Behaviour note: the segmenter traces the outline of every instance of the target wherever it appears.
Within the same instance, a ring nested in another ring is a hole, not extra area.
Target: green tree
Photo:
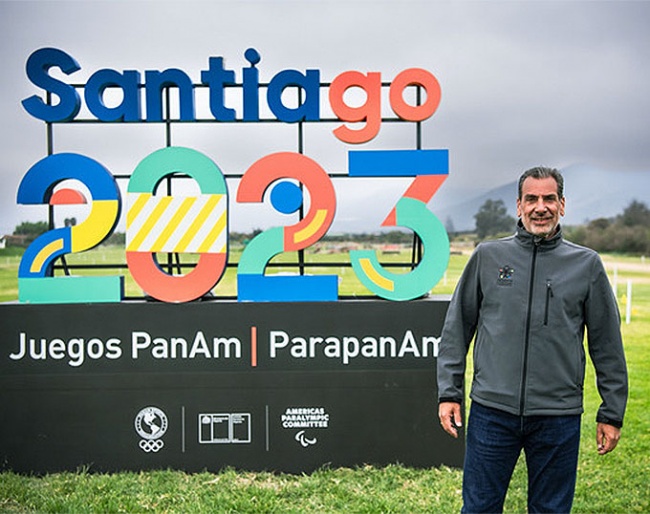
[[[512,216],[508,215],[504,202],[501,200],[495,200],[487,199],[474,216],[475,220],[476,232],[479,240],[482,240],[489,236],[493,236],[505,232],[513,231],[516,221]]]
[[[23,222],[17,226],[14,230],[13,235],[25,235],[34,238],[47,231],[49,227],[47,222],[40,221],[42,222]]]
[[[650,226],[650,209],[642,202],[635,200],[633,200],[624,210],[620,216],[620,220],[623,225],[627,227],[642,226]]]
[[[568,239],[574,242],[591,248],[599,252],[617,252],[637,254],[646,254],[650,252],[650,210],[644,203],[633,200],[624,210],[622,214],[610,219],[606,218],[599,218],[591,221],[586,225],[568,228],[566,234]]]

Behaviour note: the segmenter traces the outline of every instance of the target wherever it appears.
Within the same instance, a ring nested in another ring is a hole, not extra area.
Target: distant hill
[[[599,218],[610,218],[622,213],[633,199],[650,206],[650,171],[643,172],[625,171],[608,171],[583,165],[574,165],[561,170],[565,180],[566,214],[561,223],[568,225],[578,225]],[[517,180],[473,197],[469,200],[462,201],[437,209],[434,203],[431,209],[443,223],[452,222],[455,230],[460,231],[472,230],[475,226],[474,216],[482,204],[487,200],[502,200],[511,216],[516,217]]]

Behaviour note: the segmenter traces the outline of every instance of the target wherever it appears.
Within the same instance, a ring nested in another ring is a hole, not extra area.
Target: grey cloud
[[[24,76],[24,62],[33,50],[48,45],[68,51],[83,67],[73,80],[82,81],[99,68],[146,70],[179,67],[198,80],[210,56],[224,56],[227,65],[239,73],[244,65],[243,50],[254,45],[262,55],[259,72],[265,81],[284,68],[319,68],[325,81],[346,70],[379,71],[387,81],[404,68],[418,66],[432,71],[442,84],[443,100],[437,113],[423,126],[424,147],[450,149],[451,174],[435,201],[445,204],[508,182],[523,169],[535,164],[567,165],[583,161],[602,168],[649,172],[650,36],[646,26],[650,13],[650,2],[566,1],[426,2],[337,2],[228,1],[102,2],[0,2],[0,111],[4,119],[0,127],[1,150],[0,233],[8,232],[22,220],[40,216],[31,208],[15,206],[15,193],[22,174],[45,153],[45,128],[20,108],[21,99],[38,92]],[[87,129],[63,128],[55,141],[56,149],[78,150],[106,161],[108,167],[126,171],[161,143],[158,127],[124,130]],[[195,147],[232,169],[248,166],[253,158],[282,144],[271,137],[230,135],[212,139],[218,130],[198,128],[179,131],[178,142]],[[328,165],[340,166],[345,148],[324,134],[310,140],[310,150]],[[372,191],[377,205],[393,201],[395,185],[387,183],[385,192]],[[341,216],[362,224],[368,210],[344,207]],[[351,197],[367,205],[361,191],[341,192],[347,203]],[[384,144],[400,144],[399,136],[387,135]],[[384,212],[373,213],[371,224]]]

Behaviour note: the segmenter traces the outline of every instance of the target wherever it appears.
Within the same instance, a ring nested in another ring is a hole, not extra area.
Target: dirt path
[[[620,277],[620,274],[627,272],[636,273],[641,273],[647,276],[638,277],[640,276],[631,277],[632,282],[639,284],[639,283],[646,284],[650,283],[650,259],[639,260],[638,262],[618,261],[614,258],[603,258],[603,262],[607,271],[611,276],[615,271],[619,274],[620,284],[627,279]]]

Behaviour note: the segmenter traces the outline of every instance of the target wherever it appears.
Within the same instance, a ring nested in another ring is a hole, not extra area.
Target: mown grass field
[[[140,297],[144,294],[126,267],[124,249],[118,246],[103,246],[93,250],[81,253],[67,255],[66,260],[72,275],[124,275],[126,297]],[[360,283],[349,264],[349,254],[334,250],[325,245],[314,245],[315,251],[306,252],[305,259],[307,274],[336,274],[339,278],[339,294],[343,297],[362,295],[373,295]],[[0,250],[0,302],[13,301],[18,298],[17,271],[21,256],[15,252]],[[237,297],[236,264],[228,267],[212,293],[217,297]],[[465,262],[462,257],[451,260],[447,274],[432,292],[436,294],[446,294],[453,292],[454,277],[459,275]],[[296,272],[298,259],[296,252],[287,252],[279,255],[272,260],[266,273]],[[378,257],[381,263],[409,263],[411,249],[402,249],[398,253],[378,251]],[[96,270],[74,268],[74,266],[90,264],[111,265],[122,266],[111,270],[104,269]],[[237,263],[241,255],[242,247],[236,247],[229,252],[229,263]],[[343,265],[327,268],[308,265],[310,264],[334,263]],[[408,266],[391,269],[396,273],[407,272]],[[189,264],[193,262],[192,257],[183,256],[182,264]],[[61,269],[55,269],[55,276],[63,276],[65,272]],[[166,257],[160,257],[159,262],[162,266],[166,266]],[[56,266],[62,266],[59,261]]]
[[[0,473],[0,512],[151,512],[170,513],[215,512],[278,513],[329,512],[380,513],[459,512],[462,471],[448,468],[414,469],[396,465],[380,468],[364,466],[354,469],[322,469],[309,475],[296,475],[244,472],[232,469],[192,474],[168,470],[138,473],[95,474],[91,468],[39,477],[18,475],[6,470]],[[600,457],[596,452],[594,416],[599,402],[592,369],[588,370],[585,391],[586,412],[583,418],[583,429],[574,512],[592,513],[650,512],[650,409],[650,266],[639,257],[607,256],[603,258],[612,277],[616,273],[617,295],[624,318],[627,300],[626,283],[629,278],[633,285],[631,323],[622,325],[630,377],[630,395],[623,436],[615,453]],[[19,257],[0,253],[0,301],[14,301],[18,296],[16,275]],[[522,459],[518,465],[507,498],[505,510],[511,512],[526,512],[526,481],[525,464]],[[468,255],[452,255],[447,275],[432,292],[442,294],[451,293]],[[335,272],[342,276],[341,294],[351,295],[360,290],[351,270],[342,268]],[[214,291],[218,295],[236,295],[234,269],[230,269]],[[115,248],[82,256],[109,262],[123,262],[122,250]],[[320,253],[309,258],[343,261],[346,255]],[[123,270],[127,278],[127,294],[140,295],[140,291]],[[385,255],[380,260],[405,258],[398,255]],[[432,405],[431,416],[438,416]]]

